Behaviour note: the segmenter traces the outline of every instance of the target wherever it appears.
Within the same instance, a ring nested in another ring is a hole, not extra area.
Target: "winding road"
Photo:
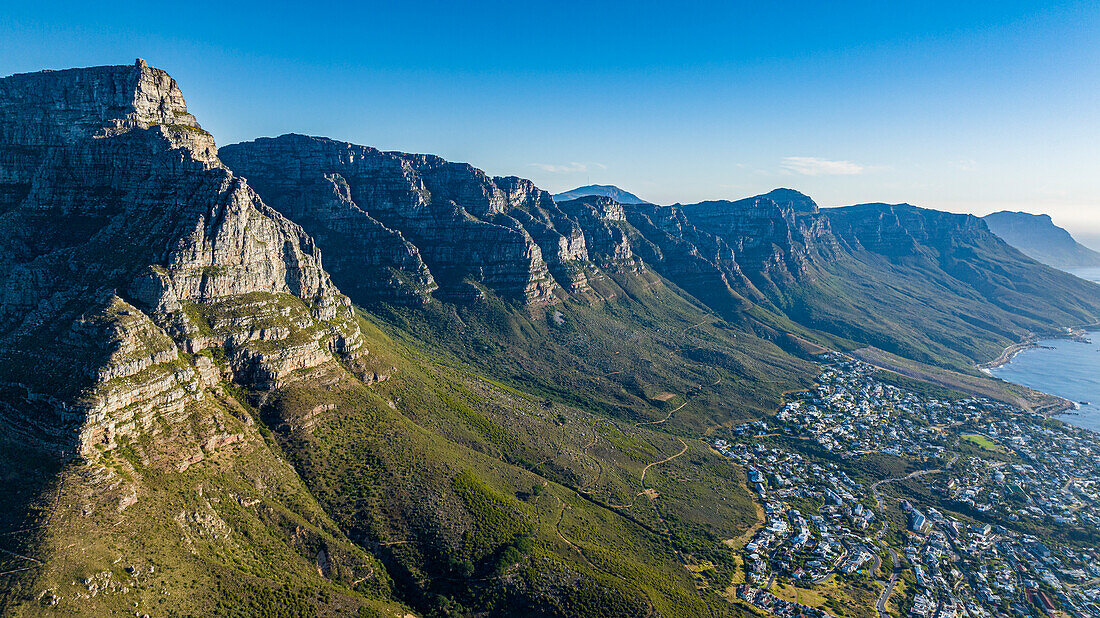
[[[876,509],[883,524],[875,536],[875,540],[880,542],[889,526],[883,514],[883,498],[879,491],[879,487],[884,484],[915,478],[925,475],[944,471],[944,469],[936,469],[915,471],[905,476],[886,479],[874,483],[871,487],[877,505]],[[881,618],[887,618],[885,606],[896,584],[899,574],[899,563],[897,553],[893,548],[885,546],[891,557],[893,569],[890,578],[885,584],[882,592],[876,602],[876,610]],[[877,572],[882,561],[876,553],[874,566],[872,573]],[[958,458],[958,454],[946,466],[950,467]]]

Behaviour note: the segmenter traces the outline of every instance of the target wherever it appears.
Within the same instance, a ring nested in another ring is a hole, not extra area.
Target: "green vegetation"
[[[489,294],[485,303],[461,306],[431,302],[422,307],[383,307],[356,313],[368,356],[297,371],[268,391],[222,381],[174,416],[157,415],[152,425],[102,448],[97,458],[62,473],[44,467],[21,504],[40,521],[50,512],[48,526],[10,546],[55,559],[15,577],[3,602],[19,614],[31,614],[43,597],[68,607],[107,571],[114,586],[86,600],[89,611],[107,612],[149,607],[167,614],[280,615],[394,615],[407,607],[427,615],[507,615],[728,615],[743,610],[728,589],[745,576],[737,545],[762,517],[746,488],[745,473],[697,437],[773,411],[785,394],[808,386],[816,368],[798,357],[819,352],[817,341],[850,348],[849,336],[819,336],[768,310],[735,327],[649,271],[608,277],[599,283],[604,300],[566,300],[550,309],[515,306]],[[327,324],[313,326],[305,303],[288,295],[253,294],[183,306],[184,318],[195,332],[215,338],[233,335],[242,321],[267,337],[242,344],[245,352],[271,352],[325,340]],[[838,463],[865,484],[944,464],[877,453],[845,461],[813,445],[779,436],[764,436],[823,463]],[[839,615],[861,615],[875,593],[860,576],[836,579],[811,591],[780,581],[777,591]],[[152,366],[125,379],[130,386],[211,360],[223,372],[241,361],[218,346]],[[961,374],[958,383],[931,384],[908,374],[881,372],[880,380],[936,397],[952,398],[994,382]],[[888,541],[896,543],[905,519],[887,504]],[[134,355],[151,354],[171,343],[144,334]],[[960,448],[984,449],[995,459],[997,445],[974,434]],[[78,557],[58,551],[89,534],[97,535]],[[927,497],[929,489],[916,479],[889,487]],[[50,502],[47,489],[61,478],[63,501]],[[797,505],[809,515],[821,505]],[[215,589],[212,599],[194,593]]]
[[[1004,448],[987,437],[979,434],[965,434],[961,434],[961,438],[971,442],[986,450],[996,452],[1003,452]]]
[[[486,303],[466,306],[431,303],[420,309],[381,308],[371,317],[382,322],[387,333],[407,346],[418,360],[444,364],[484,375],[529,393],[624,420],[649,422],[660,420],[686,400],[691,401],[668,420],[668,430],[694,436],[718,424],[730,423],[774,410],[785,391],[805,385],[813,367],[787,353],[776,344],[731,327],[701,306],[680,296],[653,273],[608,276],[602,283],[616,300],[594,304],[570,299],[552,308],[562,314],[559,325],[550,311],[517,308],[490,294]],[[678,393],[681,397],[662,402],[652,397],[665,392]]]

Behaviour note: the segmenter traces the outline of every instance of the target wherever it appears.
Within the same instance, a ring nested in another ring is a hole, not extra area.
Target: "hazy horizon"
[[[741,198],[782,186],[801,190],[826,207],[868,202],[902,203],[979,215],[1004,209],[1049,214],[1083,243],[1100,248],[1100,160],[1093,138],[1099,131],[1100,5],[1075,1],[1038,9],[1024,2],[890,6],[851,2],[841,9],[810,4],[780,9],[759,6],[697,5],[671,13],[657,5],[518,7],[505,3],[465,7],[441,4],[355,8],[315,2],[307,9],[197,3],[186,20],[173,8],[148,6],[107,11],[49,3],[8,8],[0,18],[0,74],[128,62],[139,56],[177,78],[192,111],[221,145],[290,132],[322,135],[390,150],[431,153],[477,166],[493,175],[520,175],[555,193],[586,184],[613,184],[656,203]]]

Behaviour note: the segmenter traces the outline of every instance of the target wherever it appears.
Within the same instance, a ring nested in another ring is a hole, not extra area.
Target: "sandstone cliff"
[[[1050,216],[1045,214],[1037,215],[1023,212],[1000,211],[984,216],[983,219],[991,231],[1011,245],[1030,257],[1050,266],[1071,271],[1078,269],[1095,268],[1100,267],[1100,253],[1077,242],[1069,231],[1054,224]]]
[[[470,165],[450,162],[434,156],[387,152],[323,138],[287,135],[223,147],[219,154],[230,168],[246,177],[266,201],[311,232],[333,257],[327,264],[338,284],[363,305],[381,301],[420,302],[434,290],[441,299],[465,302],[481,296],[480,285],[504,297],[535,305],[555,302],[554,289],[585,290],[585,269],[590,260],[584,233],[576,221],[561,211],[548,194],[526,180],[513,177],[491,178]],[[341,217],[330,216],[334,183],[341,193]]]
[[[174,79],[139,60],[137,64],[17,75],[0,80],[0,225],[6,232],[0,240],[0,419],[10,430],[31,434],[68,451],[87,452],[96,444],[112,445],[115,435],[151,428],[153,411],[170,420],[184,414],[188,401],[203,397],[203,388],[225,377],[263,388],[300,369],[363,352],[348,300],[330,282],[313,241],[301,228],[265,205],[251,189],[218,161],[213,140],[189,113]]]

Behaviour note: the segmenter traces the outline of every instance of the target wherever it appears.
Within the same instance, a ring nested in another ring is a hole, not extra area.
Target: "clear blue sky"
[[[91,3],[87,8],[47,1],[0,5],[0,73],[132,62],[138,56],[176,76],[193,111],[221,144],[294,131],[469,162],[493,174],[526,176],[552,192],[591,182],[616,184],[658,203],[749,196],[781,185],[801,189],[826,206],[872,201],[902,202],[980,214],[1004,208],[1049,213],[1080,236],[1100,235],[1100,2],[768,2],[747,3],[539,2],[465,3],[461,2],[307,3],[288,5],[249,2]]]

